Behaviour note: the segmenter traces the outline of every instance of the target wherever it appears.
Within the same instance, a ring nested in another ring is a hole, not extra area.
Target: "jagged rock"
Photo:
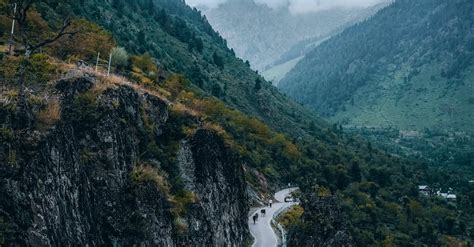
[[[243,235],[238,233],[247,232],[247,217],[248,207],[245,189],[245,182],[243,178],[243,171],[236,158],[225,146],[221,138],[211,131],[202,129],[197,131],[191,140],[182,142],[178,157],[182,172],[181,176],[186,183],[186,187],[198,195],[198,204],[192,207],[187,221],[189,222],[189,235],[211,232],[214,234],[206,236],[203,242],[194,242],[199,238],[195,238],[190,242],[191,246],[221,246],[223,242],[227,246],[240,246],[245,240]]]
[[[158,98],[151,95],[138,93],[129,87],[123,86],[107,89],[97,96],[91,109],[93,117],[79,118],[72,113],[82,113],[75,108],[75,98],[91,89],[96,80],[91,76],[76,76],[59,81],[56,87],[61,94],[62,119],[45,133],[30,131],[13,131],[11,140],[0,143],[0,233],[5,239],[6,245],[35,246],[241,246],[247,237],[246,218],[248,207],[245,197],[245,185],[241,166],[219,136],[208,130],[199,130],[191,138],[183,140],[179,156],[185,155],[187,159],[176,159],[176,167],[182,167],[189,178],[185,186],[195,193],[199,201],[191,205],[187,213],[179,218],[172,212],[173,204],[168,194],[151,181],[138,183],[132,179],[131,172],[143,153],[143,147],[148,138],[154,138],[159,142],[165,126],[170,124],[167,104]],[[153,126],[155,136],[147,137],[143,116],[144,112]],[[190,228],[181,233],[176,224],[183,220]],[[159,156],[148,163],[159,169]],[[15,154],[15,163],[7,163],[13,150]],[[11,120],[2,117],[3,125],[12,125]]]

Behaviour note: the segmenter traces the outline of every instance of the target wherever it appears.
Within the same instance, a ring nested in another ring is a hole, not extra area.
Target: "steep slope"
[[[15,112],[2,107],[0,111],[2,130],[10,130],[9,135],[2,134],[0,177],[2,232],[2,243],[30,246],[103,245],[128,246],[132,245],[183,246],[217,246],[224,242],[231,246],[242,246],[248,235],[245,221],[249,207],[244,199],[246,192],[242,165],[235,154],[223,144],[223,139],[210,129],[201,128],[188,137],[171,134],[168,129],[180,127],[179,119],[170,110],[167,102],[153,95],[135,90],[127,85],[116,86],[103,84],[103,80],[89,74],[74,71],[74,75],[54,84],[54,92],[45,89],[40,92],[53,99],[42,113],[46,118],[37,118],[34,122],[39,130],[22,131],[16,128]],[[170,164],[168,160],[177,151],[167,151],[173,141],[178,146],[178,156],[176,164]],[[60,117],[54,122],[51,113],[58,109]],[[178,174],[178,167],[187,167]],[[160,147],[150,148],[156,142]],[[2,228],[6,223],[8,231]],[[184,187],[179,181],[185,181]]]
[[[56,0],[43,1],[40,10],[47,17],[56,15],[53,13],[68,11],[70,15],[82,17],[101,25],[111,32],[116,40],[129,51],[139,54],[147,52],[158,60],[163,70],[182,73],[198,88],[205,94],[214,96],[224,101],[229,105],[249,115],[257,116],[274,128],[281,131],[290,132],[296,137],[302,137],[308,134],[301,128],[307,127],[307,123],[301,122],[301,118],[307,119],[322,124],[307,110],[285,97],[242,62],[226,45],[225,41],[213,30],[204,17],[196,10],[189,7],[182,1],[171,0],[133,1],[116,0],[111,2],[92,0],[81,2],[73,1],[67,2],[67,8],[62,4],[56,4]],[[255,85],[258,78],[262,84],[261,89],[256,90]]]
[[[357,11],[355,16],[350,16],[351,20],[343,23],[324,35],[322,36],[318,36],[302,40],[290,47],[288,50],[281,54],[279,58],[266,70],[262,72],[262,75],[274,85],[278,87],[279,82],[287,75],[304,56],[310,52],[326,40],[339,33],[358,22],[366,20],[383,8],[387,6],[390,2],[386,1],[367,8],[354,10]]]
[[[376,8],[336,8],[319,11],[315,13],[305,13],[303,14],[291,13],[288,7],[271,8],[264,4],[259,4],[252,0],[234,0],[224,2],[215,8],[203,9],[203,11],[210,23],[228,42],[229,46],[233,48],[238,56],[249,61],[252,67],[260,71],[264,71],[275,65],[282,55],[295,45],[304,40],[311,39],[323,39],[329,35],[335,30],[349,23],[353,23],[366,17],[368,12],[376,12]]]
[[[72,245],[76,243],[95,245],[187,245],[198,246],[243,245],[248,235],[244,224],[249,202],[244,190],[263,196],[271,189],[290,182],[299,184],[309,201],[316,196],[334,195],[336,204],[342,208],[338,228],[344,230],[347,241],[353,241],[363,246],[381,244],[383,237],[399,245],[430,243],[439,246],[447,240],[462,242],[469,238],[469,231],[472,227],[473,206],[472,187],[461,174],[447,176],[427,168],[426,164],[394,156],[373,147],[371,143],[346,134],[337,126],[330,127],[282,95],[235,57],[198,13],[177,0],[135,1],[42,1],[30,10],[29,31],[37,35],[48,35],[69,12],[75,18],[71,28],[81,28],[77,36],[66,37],[28,57],[21,55],[22,45],[16,45],[16,55],[3,54],[0,58],[0,125],[0,245],[24,245],[35,242],[54,245]],[[440,184],[454,188],[461,199],[455,208],[441,198],[419,196],[416,185],[420,183]],[[332,215],[336,206],[319,207],[307,202],[308,220],[299,226],[309,230],[312,225],[328,226],[313,221],[334,222]],[[126,49],[114,49],[114,61],[110,77],[100,65],[97,72],[79,59],[94,64],[97,50],[106,53],[115,45],[124,45]],[[26,66],[25,95],[18,94],[18,67]],[[325,231],[328,240],[336,231]],[[311,235],[299,235],[300,242]],[[0,41],[5,42],[9,35],[2,35]]]
[[[453,131],[473,131],[474,111],[472,111],[474,86],[473,81],[474,35],[473,22],[474,4],[470,1],[414,1],[400,0],[379,12],[371,19],[346,30],[339,35],[325,42],[310,53],[294,68],[280,84],[280,88],[293,98],[335,121],[348,125],[382,127],[393,127],[406,130],[439,129],[447,129]]]

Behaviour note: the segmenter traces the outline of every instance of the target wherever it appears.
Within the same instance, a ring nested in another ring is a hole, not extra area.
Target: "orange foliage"
[[[77,20],[74,20],[69,28],[71,30],[79,30],[79,33],[73,36],[64,36],[56,42],[51,45],[50,46],[49,52],[55,56],[62,59],[71,58],[71,57],[89,62],[95,64],[98,52],[103,60],[99,63],[105,63],[108,58],[108,55],[111,49],[116,46],[111,34],[94,23],[81,19]]]
[[[45,126],[45,127],[54,125],[60,118],[61,114],[61,108],[58,99],[52,99],[50,100],[49,100],[48,104],[43,110],[39,111],[36,117],[40,123],[41,124]]]
[[[183,92],[188,84],[188,82],[183,75],[174,75],[172,76],[166,80],[163,86],[165,90],[166,90],[171,94],[171,98],[174,100],[179,96],[181,92]]]
[[[146,54],[133,56],[130,58],[132,65],[132,69],[131,73],[133,79],[143,84],[150,84],[158,81],[159,77],[159,70],[155,62],[151,56],[147,52]]]

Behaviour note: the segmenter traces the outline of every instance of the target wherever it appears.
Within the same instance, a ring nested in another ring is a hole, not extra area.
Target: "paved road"
[[[296,203],[284,203],[284,197],[288,194],[297,189],[298,188],[291,188],[289,189],[281,190],[275,194],[275,199],[278,201],[273,203],[272,207],[263,207],[257,209],[259,216],[258,220],[255,225],[252,218],[253,214],[249,217],[248,223],[250,231],[255,240],[252,247],[273,247],[277,246],[277,237],[271,226],[271,220],[274,216],[274,214],[282,211]],[[263,208],[266,210],[266,216],[262,217],[260,211]]]

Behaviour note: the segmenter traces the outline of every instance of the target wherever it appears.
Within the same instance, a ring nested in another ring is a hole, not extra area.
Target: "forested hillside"
[[[393,127],[405,130],[421,130],[425,128],[441,130],[473,132],[474,124],[473,98],[474,86],[473,82],[474,34],[474,2],[465,0],[445,1],[417,1],[399,0],[377,13],[373,18],[350,28],[316,48],[292,70],[280,84],[281,89],[289,95],[326,117],[345,125],[379,127]]]
[[[350,241],[358,245],[461,244],[472,240],[473,189],[463,174],[455,172],[448,177],[417,160],[401,158],[381,150],[371,143],[346,133],[341,126],[331,126],[280,93],[233,54],[200,14],[179,0],[107,1],[37,1],[26,9],[20,4],[16,38],[13,53],[1,52],[0,75],[0,245],[111,245],[220,246],[223,242],[230,246],[248,245],[249,235],[245,224],[252,195],[268,195],[269,191],[289,182],[298,184],[305,195],[303,220],[291,223],[295,232],[300,232],[295,241],[305,242],[317,225],[323,226],[325,236],[331,237],[340,226]],[[438,184],[440,189],[454,188],[459,198],[455,204],[438,197],[422,196],[417,189],[418,184]],[[1,13],[11,13],[12,1],[0,1]],[[8,15],[1,15],[0,24],[5,31],[11,20]],[[0,38],[2,48],[7,48],[9,35],[3,31]],[[112,55],[111,74],[106,73],[108,53]],[[98,51],[102,58],[95,70]],[[55,40],[51,38],[62,31],[64,35]],[[47,45],[39,46],[44,40],[52,40]]]
[[[41,7],[46,15],[53,11],[61,11],[88,19],[111,31],[115,39],[130,52],[139,54],[146,53],[157,59],[163,70],[182,73],[191,81],[193,85],[207,95],[216,97],[224,101],[230,106],[238,109],[249,115],[258,116],[267,121],[273,127],[283,130],[293,131],[296,136],[305,135],[301,128],[308,125],[300,120],[303,116],[307,119],[314,119],[309,112],[279,93],[244,63],[227,47],[226,43],[212,28],[206,20],[198,11],[189,7],[183,1],[169,0],[156,0],[129,1],[115,0],[110,2],[92,1],[81,2],[71,1],[67,3],[46,5],[47,1]],[[257,81],[263,85],[256,90]]]

